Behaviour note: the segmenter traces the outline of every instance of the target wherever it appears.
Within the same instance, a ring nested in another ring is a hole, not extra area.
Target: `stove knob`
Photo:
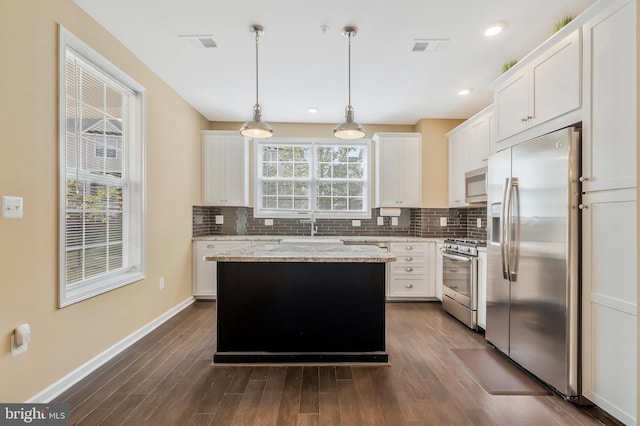
[[[470,247],[466,247],[465,250],[465,252],[469,253],[471,252],[471,248]]]

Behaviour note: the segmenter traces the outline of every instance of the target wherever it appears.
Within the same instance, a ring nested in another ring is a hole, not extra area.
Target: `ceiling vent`
[[[216,48],[217,44],[211,35],[179,35],[178,37],[184,41],[189,47],[194,48]]]
[[[449,43],[450,39],[415,39],[412,43],[411,48],[411,52],[437,52],[442,50]]]

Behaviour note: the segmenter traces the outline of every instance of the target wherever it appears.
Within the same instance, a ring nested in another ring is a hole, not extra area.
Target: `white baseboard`
[[[164,313],[104,351],[35,395],[28,399],[25,403],[48,403],[111,359],[168,320],[195,302],[195,297],[190,297]]]

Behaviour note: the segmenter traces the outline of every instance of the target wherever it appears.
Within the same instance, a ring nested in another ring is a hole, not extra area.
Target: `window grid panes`
[[[257,216],[266,216],[295,217],[302,214],[317,214],[328,217],[336,216],[363,217],[369,214],[367,179],[367,158],[368,144],[364,142],[347,144],[332,141],[331,143],[311,142],[302,143],[266,142],[258,142],[257,157]]]

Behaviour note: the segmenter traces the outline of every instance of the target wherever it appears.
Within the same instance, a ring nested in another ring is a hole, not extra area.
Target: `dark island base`
[[[363,362],[384,363],[389,361],[385,349],[385,263],[366,263],[218,262],[217,301],[217,350],[213,358],[214,363],[316,363]]]

